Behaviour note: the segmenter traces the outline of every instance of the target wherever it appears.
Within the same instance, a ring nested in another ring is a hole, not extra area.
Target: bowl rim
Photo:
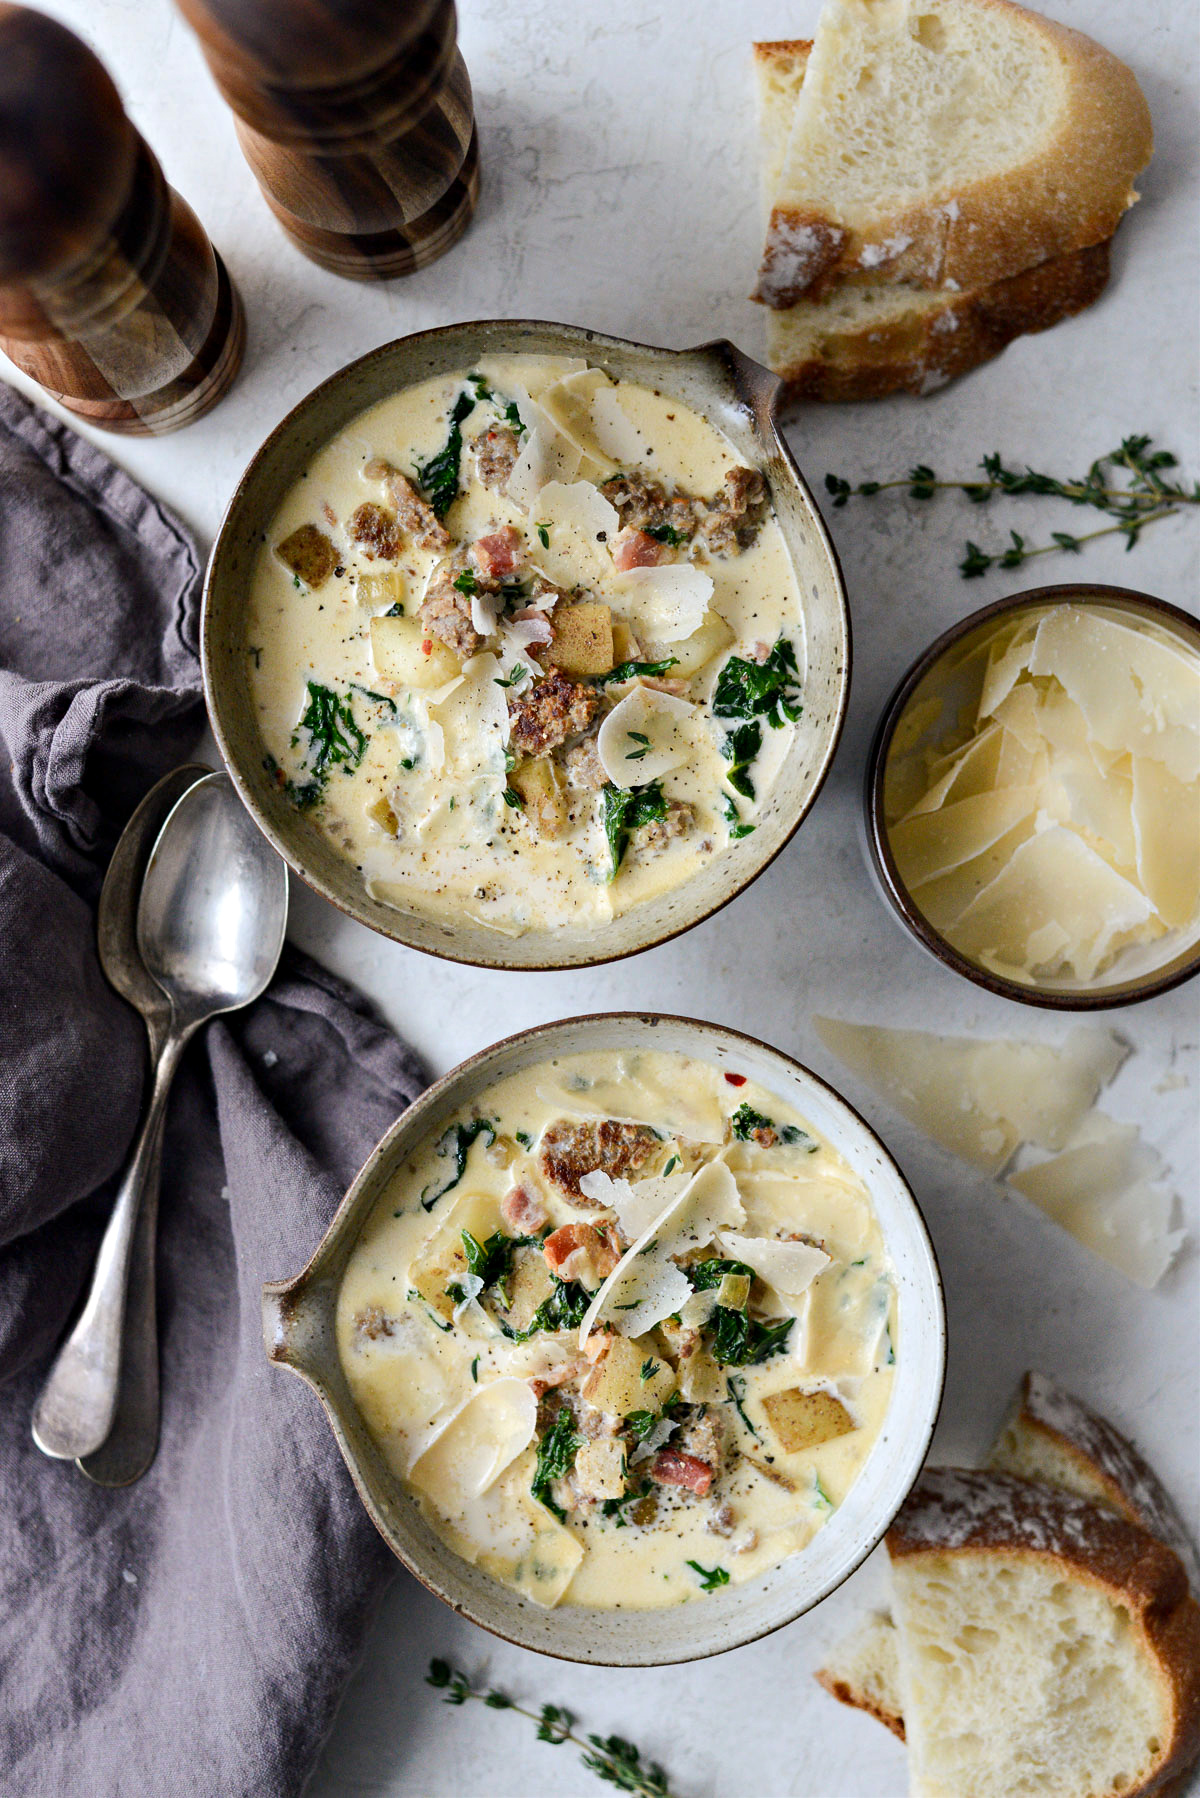
[[[535,319],[467,319],[390,339],[342,365],[301,397],[263,439],[244,469],[223,512],[206,564],[201,601],[200,644],[202,686],[208,720],[223,763],[251,817],[294,874],[314,893],[363,927],[408,949],[454,963],[508,973],[560,972],[606,965],[657,948],[710,920],[758,880],[786,849],[813,808],[832,768],[847,720],[853,668],[852,624],[843,565],[814,491],[802,472],[778,422],[784,381],[725,337],[678,349],[618,337],[586,327]],[[226,738],[211,643],[211,591],[220,548],[260,464],[320,396],[340,385],[348,374],[392,352],[399,345],[441,340],[479,329],[556,332],[585,344],[634,351],[670,358],[705,355],[756,381],[772,383],[763,413],[775,447],[810,506],[814,531],[832,571],[843,642],[842,665],[828,742],[796,816],[767,858],[698,916],[667,927],[632,946],[571,960],[547,959],[514,966],[501,960],[486,959],[455,949],[452,936],[436,943],[412,943],[398,924],[394,929],[366,916],[302,864],[301,858],[261,811]]]
[[[1128,611],[1167,624],[1191,639],[1200,654],[1200,620],[1172,603],[1139,590],[1100,583],[1075,582],[1027,589],[982,607],[947,628],[911,664],[893,690],[880,715],[866,760],[863,795],[866,836],[872,867],[888,901],[909,932],[946,967],[993,994],[1034,1008],[1064,1012],[1078,1012],[1113,1009],[1139,1003],[1179,986],[1200,973],[1200,941],[1164,969],[1097,991],[1072,992],[1025,986],[972,962],[940,935],[916,905],[900,875],[890,844],[883,806],[885,771],[892,738],[912,693],[942,656],[982,625],[1009,612],[1058,603],[1095,604]]]
[[[498,1039],[467,1057],[425,1088],[396,1118],[363,1161],[304,1268],[294,1277],[265,1283],[262,1288],[265,1347],[268,1359],[283,1364],[311,1388],[321,1405],[363,1507],[391,1554],[437,1599],[493,1636],[525,1649],[574,1664],[616,1667],[670,1666],[715,1657],[771,1635],[816,1608],[857,1571],[881,1543],[921,1472],[943,1408],[948,1368],[948,1323],[945,1282],[933,1237],[913,1187],[877,1130],[834,1085],[788,1052],[753,1034],[708,1019],[654,1010],[623,1010],[574,1014],[533,1025]],[[469,1602],[458,1601],[439,1588],[436,1577],[396,1544],[378,1509],[345,1434],[337,1406],[318,1377],[283,1354],[276,1324],[289,1300],[309,1283],[322,1280],[322,1264],[347,1226],[365,1183],[373,1176],[399,1134],[420,1123],[460,1081],[494,1058],[565,1028],[622,1023],[679,1026],[766,1054],[783,1064],[789,1077],[813,1083],[843,1109],[891,1171],[910,1211],[914,1247],[923,1254],[929,1270],[937,1365],[930,1368],[927,1384],[933,1395],[922,1432],[903,1438],[911,1473],[890,1512],[870,1528],[843,1570],[823,1584],[813,1597],[764,1627],[755,1626],[716,1647],[653,1659],[622,1660],[580,1655],[520,1640]]]

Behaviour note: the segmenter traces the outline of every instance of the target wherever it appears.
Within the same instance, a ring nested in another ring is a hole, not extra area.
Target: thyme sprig
[[[997,451],[981,458],[982,479],[942,478],[927,464],[916,464],[904,478],[854,484],[834,473],[826,474],[825,486],[835,510],[845,506],[851,497],[872,497],[884,491],[903,489],[912,500],[931,501],[941,491],[960,491],[972,504],[988,504],[996,495],[1052,498],[1098,511],[1114,521],[1091,532],[1052,531],[1049,542],[1031,545],[1022,534],[1011,530],[1009,546],[992,553],[967,539],[959,569],[964,578],[978,578],[994,567],[1013,568],[1037,556],[1058,553],[1081,554],[1083,544],[1108,535],[1124,535],[1127,552],[1135,546],[1144,527],[1176,513],[1184,506],[1200,504],[1200,481],[1189,487],[1164,472],[1179,465],[1171,451],[1154,449],[1150,435],[1124,437],[1118,447],[1095,459],[1084,477],[1061,479],[1026,465],[1022,470],[1007,466]],[[1127,480],[1113,479],[1122,470]]]
[[[582,1764],[603,1781],[636,1798],[673,1798],[664,1769],[656,1763],[643,1761],[638,1747],[619,1736],[579,1735],[574,1730],[575,1716],[565,1708],[546,1703],[537,1712],[517,1703],[506,1694],[495,1689],[473,1685],[466,1674],[437,1657],[431,1661],[425,1683],[444,1693],[444,1702],[458,1707],[473,1699],[494,1710],[512,1710],[537,1725],[537,1739],[555,1746],[570,1743],[580,1750]]]

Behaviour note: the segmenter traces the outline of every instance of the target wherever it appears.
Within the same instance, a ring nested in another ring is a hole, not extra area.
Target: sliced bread
[[[869,1616],[854,1633],[839,1643],[814,1677],[834,1697],[846,1705],[864,1710],[878,1719],[901,1740],[906,1739],[900,1694],[899,1656],[895,1626],[888,1613],[876,1612]]]
[[[1102,1417],[1043,1375],[1030,1370],[1023,1377],[985,1465],[1085,1497],[1148,1531],[1178,1554],[1196,1594],[1200,1594],[1196,1552],[1178,1512],[1157,1476],[1130,1442]],[[873,1613],[853,1635],[834,1647],[815,1676],[820,1684],[843,1704],[869,1712],[903,1740],[905,1734],[895,1624],[886,1612]]]
[[[910,1791],[923,1798],[1147,1798],[1178,1778],[1200,1751],[1200,1616],[1178,1557],[1144,1531],[1072,1494],[996,1472],[932,1468],[920,1478],[888,1533],[900,1654],[900,1687],[910,1759]]]
[[[1148,1531],[1173,1550],[1183,1563],[1194,1593],[1200,1594],[1200,1570],[1195,1549],[1176,1507],[1161,1482],[1132,1443],[1086,1405],[1040,1373],[1026,1372],[986,1463],[990,1468],[1049,1484],[1085,1497]]]
[[[775,171],[765,247],[754,297],[771,307],[784,308],[844,280],[894,280],[917,286],[969,291],[1106,240],[1136,196],[1132,182],[1153,153],[1149,112],[1136,79],[1125,65],[1089,38],[1004,0],[826,0],[798,95],[792,108],[767,107],[775,141],[766,162]]]
[[[996,356],[1018,336],[1045,330],[1091,305],[1103,292],[1109,277],[1109,243],[1105,241],[972,292],[950,293],[886,285],[843,285],[820,300],[805,300],[767,315],[767,362],[786,381],[785,405],[804,400],[831,402],[873,399],[900,392],[925,395]]]

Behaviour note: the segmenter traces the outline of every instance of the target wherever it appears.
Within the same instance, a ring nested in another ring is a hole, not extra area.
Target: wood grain
[[[460,238],[474,212],[479,186],[479,161],[469,77],[456,44],[456,14],[450,0],[177,0],[197,34],[220,90],[234,112],[240,145],[272,211],[303,252],[318,264],[346,277],[375,281],[414,272],[443,255]]]
[[[244,346],[244,319],[237,292],[197,217],[167,183],[155,156],[127,118],[115,86],[95,55],[65,27],[28,8],[0,3],[0,349],[68,409],[107,429],[138,434],[170,432],[203,414],[227,391],[238,371]]]

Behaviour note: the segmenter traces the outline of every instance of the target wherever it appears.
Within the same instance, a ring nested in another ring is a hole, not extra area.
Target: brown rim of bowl
[[[948,1362],[949,1323],[944,1279],[933,1238],[912,1186],[882,1137],[840,1090],[795,1057],[770,1042],[730,1026],[681,1014],[652,1011],[623,1010],[580,1014],[551,1020],[505,1036],[464,1059],[422,1091],[384,1133],[355,1175],[307,1264],[294,1278],[265,1283],[262,1290],[284,1302],[318,1271],[327,1239],[337,1232],[357,1187],[396,1132],[419,1109],[430,1109],[463,1075],[494,1054],[564,1026],[629,1020],[654,1027],[666,1023],[702,1028],[779,1058],[789,1069],[814,1082],[847,1110],[892,1168],[910,1202],[920,1237],[928,1254],[941,1324],[941,1355],[936,1377],[937,1392],[911,1484],[919,1478],[944,1404]],[[718,1649],[700,1654],[683,1654],[670,1661],[639,1663],[599,1660],[561,1653],[549,1647],[530,1650],[572,1664],[616,1667],[679,1665],[729,1652],[766,1638],[819,1606],[861,1567],[882,1541],[908,1495],[906,1491],[892,1514],[873,1529],[853,1563],[802,1611]],[[442,1593],[422,1569],[396,1548],[378,1515],[353,1460],[343,1455],[359,1499],[390,1553],[440,1602],[497,1638],[523,1648],[528,1646]],[[301,1378],[317,1397],[341,1449],[341,1434],[318,1383],[303,1368],[267,1353]]]
[[[758,880],[786,849],[816,803],[832,767],[846,723],[853,668],[852,624],[842,563],[815,494],[801,470],[779,426],[780,400],[786,383],[725,338],[712,339],[679,351],[599,332],[587,327],[524,318],[468,320],[391,339],[345,364],[303,396],[272,429],[247,464],[222,515],[205,567],[200,632],[201,672],[206,711],[223,764],[254,821],[293,873],[313,892],[349,918],[402,947],[458,964],[514,973],[573,971],[617,962],[658,947],[707,922]],[[582,343],[631,349],[669,356],[707,352],[739,370],[744,367],[774,382],[765,413],[777,450],[812,507],[815,527],[835,573],[845,640],[841,697],[827,750],[804,804],[777,847],[755,871],[698,917],[665,930],[634,947],[586,957],[568,964],[557,961],[531,962],[518,969],[458,952],[452,946],[411,944],[397,931],[364,920],[356,910],[309,873],[259,810],[227,746],[214,690],[209,649],[209,589],[217,544],[260,459],[316,396],[340,381],[347,371],[369,362],[393,348],[396,343],[439,339],[467,328],[508,327],[514,330],[552,330],[578,336]]]
[[[893,908],[912,934],[947,967],[994,994],[1027,1005],[1060,1012],[1112,1009],[1140,1002],[1172,989],[1200,973],[1200,942],[1160,972],[1096,991],[1055,991],[1008,980],[970,961],[937,932],[917,907],[901,879],[890,847],[883,812],[884,773],[893,733],[915,688],[943,655],[981,625],[1007,612],[1060,602],[1085,605],[1092,603],[1130,610],[1182,632],[1200,654],[1200,620],[1171,603],[1141,591],[1103,584],[1063,583],[1023,591],[979,609],[946,630],[907,670],[884,708],[868,753],[864,786],[864,806],[867,840],[874,869]]]

